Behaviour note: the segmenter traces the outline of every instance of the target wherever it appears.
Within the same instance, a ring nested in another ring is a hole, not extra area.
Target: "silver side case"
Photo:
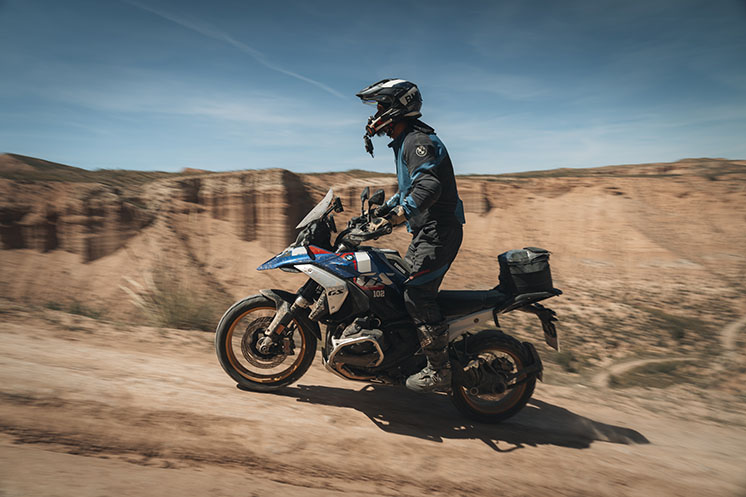
[[[301,264],[294,266],[299,270],[306,274],[317,283],[325,289],[330,314],[337,312],[343,304],[349,292],[345,281],[323,269],[309,264]]]

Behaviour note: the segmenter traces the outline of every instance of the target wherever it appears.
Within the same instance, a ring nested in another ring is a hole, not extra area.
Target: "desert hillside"
[[[295,238],[294,226],[332,186],[346,207],[336,224],[360,212],[359,192],[365,185],[394,192],[394,176],[356,172],[301,175],[282,170],[256,170],[221,173],[188,170],[178,174],[86,170],[8,153],[0,161],[0,495],[416,495],[744,495],[746,484],[740,462],[745,459],[746,303],[746,161],[690,159],[677,162],[457,178],[468,216],[463,247],[443,285],[448,288],[490,288],[498,282],[497,254],[511,248],[538,246],[550,249],[554,282],[565,294],[546,303],[559,314],[560,354],[543,345],[541,329],[535,317],[516,312],[501,319],[503,330],[536,344],[547,369],[530,403],[518,415],[495,427],[469,422],[455,411],[445,395],[416,395],[403,389],[347,382],[328,373],[317,360],[299,382],[270,395],[239,391],[218,366],[209,332],[230,302],[265,288],[297,289],[303,278],[278,271],[258,272],[254,269]],[[401,229],[376,243],[405,251],[409,236]]]
[[[625,358],[696,354],[709,360],[677,367],[684,382],[709,382],[706,363],[732,345],[719,334],[722,327],[746,313],[746,229],[746,162],[711,159],[689,159],[674,163],[613,166],[591,169],[568,169],[493,176],[462,176],[457,180],[467,213],[464,244],[443,285],[448,288],[488,288],[497,283],[496,254],[512,248],[537,245],[551,250],[555,285],[566,293],[553,303],[560,316],[564,353],[556,357],[570,373],[590,371]],[[347,207],[338,223],[359,211],[359,193],[365,184],[394,192],[395,176],[360,172],[301,175],[282,170],[259,170],[206,174],[177,174],[132,172],[88,171],[21,156],[0,157],[0,233],[2,244],[0,295],[21,302],[57,308],[82,307],[99,317],[147,322],[149,317],[132,302],[149,285],[180,293],[204,306],[207,327],[229,302],[267,287],[297,288],[302,282],[298,277],[280,272],[256,272],[255,267],[294,240],[296,223],[332,186]],[[524,317],[507,319],[504,325],[538,339],[536,325]],[[402,230],[377,243],[405,250],[409,236]]]

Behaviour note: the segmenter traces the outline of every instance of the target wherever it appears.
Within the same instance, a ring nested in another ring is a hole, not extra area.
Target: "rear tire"
[[[218,325],[215,336],[215,347],[219,362],[228,375],[236,381],[241,388],[261,392],[273,391],[297,381],[305,374],[314,359],[318,340],[310,331],[301,327],[297,320],[292,320],[285,330],[292,330],[287,342],[282,345],[292,349],[292,355],[279,345],[275,352],[268,354],[261,354],[256,347],[256,339],[261,336],[276,312],[276,305],[274,301],[262,295],[255,295],[238,302],[228,309]]]
[[[465,366],[452,361],[454,369],[451,400],[457,409],[466,416],[474,420],[485,423],[498,423],[518,413],[526,404],[533,394],[536,382],[536,373],[532,374],[522,383],[500,394],[472,394],[460,383],[464,376],[454,368]],[[513,367],[512,373],[520,372],[532,363],[531,355],[519,341],[508,335],[495,331],[487,331],[471,337],[463,337],[467,341],[468,361],[479,357],[500,357],[506,360],[505,364],[511,363]]]

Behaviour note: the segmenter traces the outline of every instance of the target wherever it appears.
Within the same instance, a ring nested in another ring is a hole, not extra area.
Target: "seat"
[[[510,298],[495,288],[490,290],[441,290],[438,294],[437,301],[442,313],[446,318],[450,318],[468,314],[482,310],[494,308],[497,304]]]

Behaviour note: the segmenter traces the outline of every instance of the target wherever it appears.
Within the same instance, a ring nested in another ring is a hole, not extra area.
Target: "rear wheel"
[[[257,391],[272,391],[296,381],[308,370],[314,358],[317,344],[315,336],[309,331],[302,328],[296,320],[292,320],[282,332],[282,337],[275,346],[266,352],[260,351],[257,344],[270,324],[276,312],[276,303],[260,294],[243,300],[235,304],[225,313],[218,326],[215,337],[215,347],[221,365],[228,375],[244,388]]]
[[[458,410],[469,418],[486,423],[496,423],[511,417],[521,410],[532,396],[536,381],[536,372],[523,373],[532,362],[531,355],[518,340],[499,332],[484,332],[471,337],[465,337],[468,354],[464,365],[452,360],[454,369],[451,399]]]

